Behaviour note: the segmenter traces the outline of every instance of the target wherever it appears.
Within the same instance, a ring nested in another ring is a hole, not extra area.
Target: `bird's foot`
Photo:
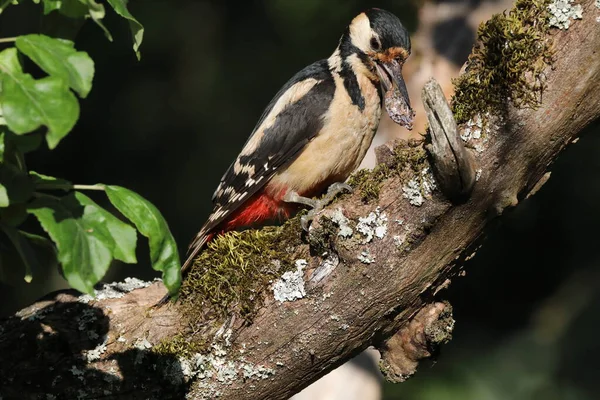
[[[283,200],[290,203],[297,203],[305,205],[311,208],[309,212],[301,217],[301,225],[304,231],[308,231],[310,223],[315,217],[320,212],[328,205],[332,202],[337,195],[343,192],[347,192],[351,193],[353,191],[352,187],[345,183],[341,182],[337,182],[329,186],[326,194],[319,200],[301,196],[294,191],[287,192]]]

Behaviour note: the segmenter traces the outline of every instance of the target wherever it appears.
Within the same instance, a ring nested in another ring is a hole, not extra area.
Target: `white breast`
[[[294,162],[273,177],[268,185],[270,190],[285,188],[296,191],[301,194],[311,193],[314,188],[336,181],[344,181],[360,164],[370,146],[380,120],[381,110],[380,100],[376,89],[369,79],[359,75],[358,80],[365,102],[365,108],[361,111],[352,101],[344,87],[342,79],[334,73],[337,88],[330,108],[324,119],[324,126],[318,135],[311,141]]]

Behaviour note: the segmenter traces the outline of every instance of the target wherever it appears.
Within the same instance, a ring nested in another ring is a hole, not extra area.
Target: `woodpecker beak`
[[[384,102],[386,110],[391,119],[396,123],[407,128],[408,130],[412,130],[413,120],[415,114],[410,105],[410,101],[408,93],[402,74],[402,63],[395,59],[389,61],[384,61],[376,60],[375,63],[377,72],[379,76],[383,91],[385,92]]]

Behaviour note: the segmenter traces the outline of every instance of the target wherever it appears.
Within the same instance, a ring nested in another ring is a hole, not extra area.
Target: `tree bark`
[[[539,109],[509,107],[505,115],[491,124],[477,151],[469,150],[477,168],[477,181],[469,198],[460,204],[452,204],[437,190],[418,207],[405,198],[406,184],[396,176],[385,181],[377,203],[365,204],[357,192],[330,206],[322,215],[330,215],[339,208],[351,220],[367,216],[377,208],[387,216],[387,230],[363,245],[335,247],[326,264],[321,256],[310,257],[304,274],[306,294],[302,299],[282,303],[269,296],[250,326],[231,319],[216,335],[205,338],[211,349],[209,354],[174,354],[151,351],[156,344],[191,330],[178,304],[151,308],[166,292],[160,281],[132,291],[137,282],[106,290],[95,300],[83,299],[72,292],[55,293],[0,323],[0,394],[3,399],[104,398],[135,399],[161,398],[286,399],[371,345],[382,350],[382,368],[391,379],[401,380],[413,373],[418,360],[431,354],[431,345],[445,341],[452,326],[448,304],[437,301],[438,294],[460,271],[461,262],[472,254],[488,223],[507,208],[514,206],[547,180],[546,170],[561,150],[574,140],[584,128],[600,117],[600,25],[596,20],[600,13],[592,0],[582,1],[583,17],[567,30],[550,32],[556,53],[553,64],[545,71],[546,85]],[[306,244],[298,252],[309,253]]]

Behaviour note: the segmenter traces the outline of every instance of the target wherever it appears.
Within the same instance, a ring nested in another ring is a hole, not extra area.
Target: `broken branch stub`
[[[426,148],[432,160],[432,169],[440,189],[452,202],[457,203],[464,201],[469,197],[476,180],[475,162],[471,154],[462,143],[453,114],[440,86],[434,79],[430,79],[423,88],[422,94],[423,102],[429,123],[429,130],[431,142]]]
[[[419,361],[434,356],[439,346],[450,341],[454,325],[451,305],[446,302],[438,302],[424,306],[405,327],[401,329],[378,348],[381,354],[380,369],[386,380],[395,383],[403,382],[416,372]]]

